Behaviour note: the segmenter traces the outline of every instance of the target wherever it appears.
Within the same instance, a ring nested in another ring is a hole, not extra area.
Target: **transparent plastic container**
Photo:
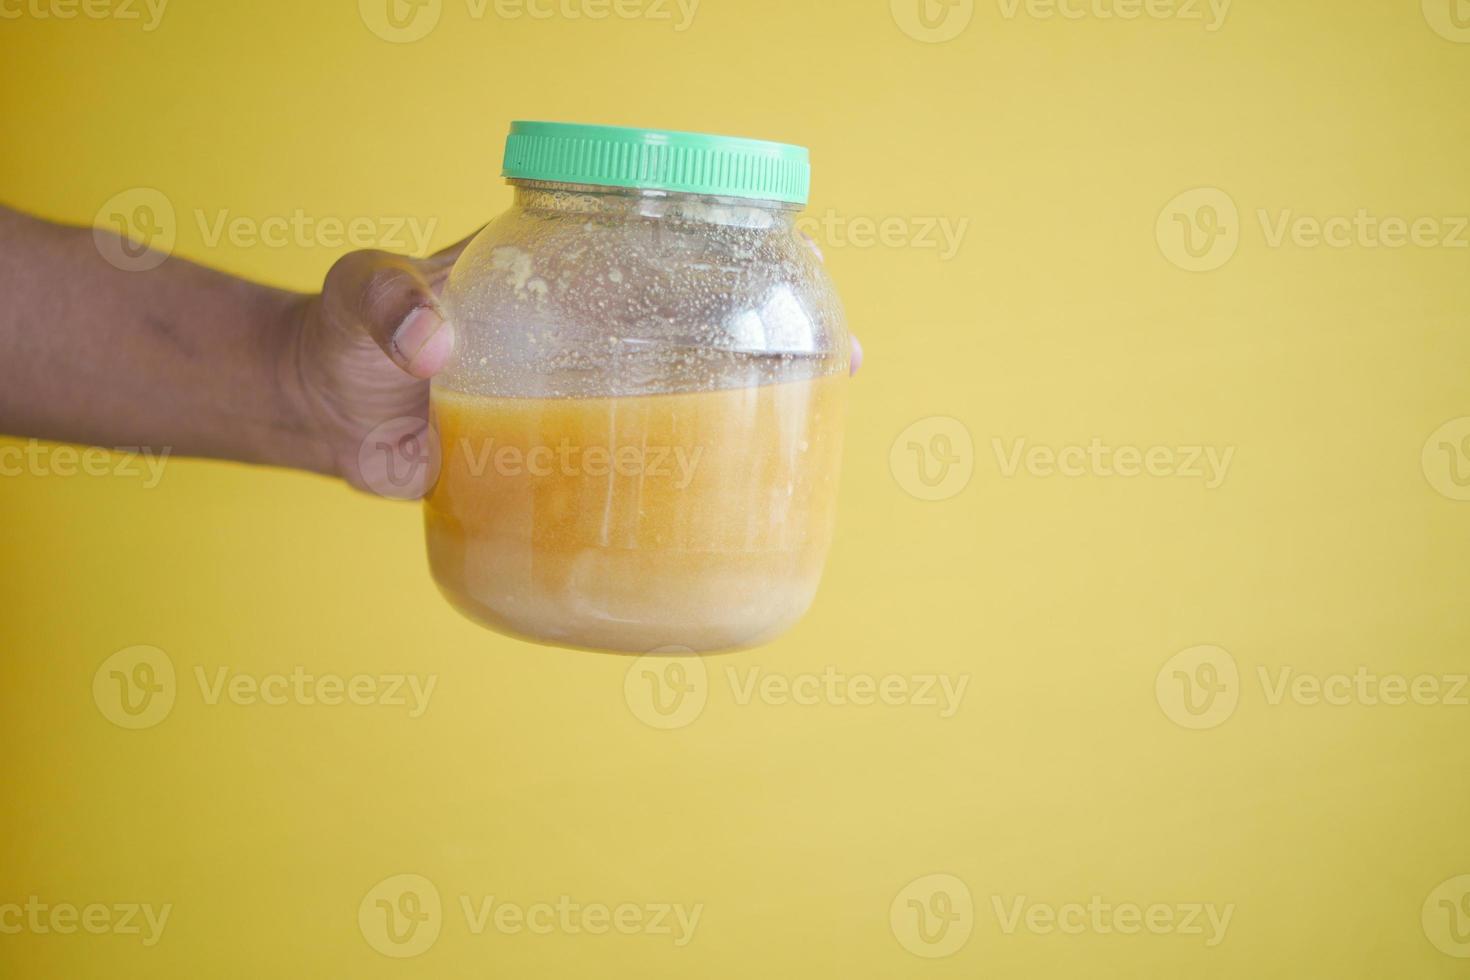
[[[664,650],[723,651],[765,643],[790,627],[807,611],[817,590],[834,526],[850,348],[840,303],[815,251],[794,228],[797,201],[518,176],[507,148],[515,204],[475,237],[453,269],[443,299],[457,332],[454,360],[433,382],[432,409],[442,463],[425,504],[430,567],[441,590],[461,612],[492,629],[541,643],[636,654]],[[653,155],[630,164],[642,184],[688,185],[659,171],[659,140],[685,135],[598,127],[564,127]],[[688,139],[790,154],[795,147],[688,135]],[[624,173],[573,168],[570,176],[621,179]],[[559,124],[517,124],[556,137]]]

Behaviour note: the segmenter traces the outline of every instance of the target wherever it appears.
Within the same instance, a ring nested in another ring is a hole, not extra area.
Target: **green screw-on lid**
[[[510,178],[660,190],[806,204],[809,190],[810,168],[807,148],[760,140],[671,131],[516,120],[507,138],[502,175]]]

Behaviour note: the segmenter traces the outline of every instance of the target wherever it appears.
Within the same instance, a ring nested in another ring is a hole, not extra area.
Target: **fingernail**
[[[412,374],[419,377],[428,377],[442,368],[452,344],[452,336],[446,328],[447,324],[443,317],[431,306],[423,306],[413,309],[395,331],[392,340],[392,346],[399,362]]]
[[[453,325],[445,321],[441,321],[441,325],[429,338],[413,358],[408,367],[409,373],[418,378],[427,379],[437,374],[447,366],[453,350],[454,336]]]
[[[855,375],[861,367],[863,360],[863,348],[856,336],[850,337],[851,347],[850,375]]]

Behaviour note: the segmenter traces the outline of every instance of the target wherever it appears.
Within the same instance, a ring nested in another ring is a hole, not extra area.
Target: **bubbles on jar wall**
[[[493,245],[472,244],[452,277],[446,299],[459,328],[456,361],[437,383],[470,393],[534,397],[583,396],[700,390],[810,378],[842,369],[838,317],[830,308],[828,287],[792,234],[764,209],[625,197],[614,211],[600,195],[544,191],[530,206],[510,213],[493,224]]]

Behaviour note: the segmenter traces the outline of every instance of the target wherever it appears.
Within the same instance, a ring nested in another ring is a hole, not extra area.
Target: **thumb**
[[[429,379],[447,365],[454,346],[454,331],[438,299],[453,264],[473,236],[422,260],[372,250],[349,253],[331,267],[322,290],[322,314],[329,323],[347,333],[365,334],[404,372],[417,379]]]
[[[358,251],[342,257],[327,274],[322,291],[322,316],[334,329],[347,334],[366,334],[401,370],[418,379],[429,379],[446,365],[453,346],[453,331],[439,305],[431,283],[412,259],[377,251]]]

